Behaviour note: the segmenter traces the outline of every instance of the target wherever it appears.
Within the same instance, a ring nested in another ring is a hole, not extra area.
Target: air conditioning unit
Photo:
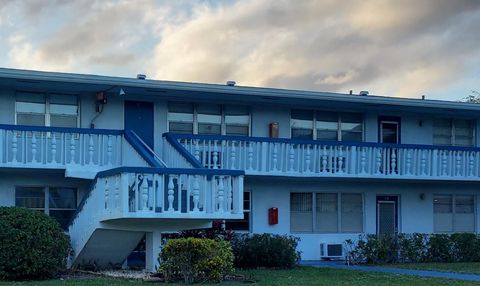
[[[320,258],[323,259],[342,259],[344,258],[343,249],[343,244],[333,243],[321,243],[320,246]]]

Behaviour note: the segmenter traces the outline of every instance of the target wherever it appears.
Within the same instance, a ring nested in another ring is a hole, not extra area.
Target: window
[[[474,122],[470,120],[461,120],[457,119],[453,120],[449,119],[435,119],[433,123],[433,144],[436,145],[468,146],[474,146]]]
[[[235,135],[248,136],[250,133],[250,113],[248,107],[244,106],[209,104],[197,104],[173,102],[169,102],[168,107],[168,124],[169,132],[175,133],[188,134],[221,135]]]
[[[23,207],[36,210],[43,212],[57,220],[64,229],[67,229],[70,220],[76,211],[77,203],[77,190],[73,188],[33,187],[17,187],[15,194],[16,207]]]
[[[295,109],[291,111],[291,138],[297,139],[316,140],[327,140],[350,141],[363,141],[363,115],[356,113],[341,113],[325,111],[295,110]]]
[[[73,95],[53,94],[18,92],[16,94],[16,125],[22,125],[45,126],[64,127],[78,127],[78,101],[77,97]]]
[[[352,193],[290,193],[290,223],[292,232],[307,232],[330,233],[336,233],[340,232],[349,233],[358,233],[363,232],[363,198],[362,194]]]
[[[438,233],[453,232],[474,232],[475,226],[474,195],[434,195],[433,205],[434,209],[434,232]]]
[[[225,223],[225,228],[237,231],[250,231],[251,217],[251,193],[247,191],[248,192],[244,192],[244,201],[243,205],[244,211],[244,219],[238,220],[226,220]]]

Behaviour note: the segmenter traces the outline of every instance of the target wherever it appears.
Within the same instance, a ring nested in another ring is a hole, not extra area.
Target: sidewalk
[[[417,270],[377,266],[350,265],[345,265],[343,261],[303,261],[299,264],[303,266],[323,267],[339,269],[352,270],[362,271],[369,272],[376,272],[392,274],[403,275],[410,275],[424,277],[438,278],[451,279],[471,281],[475,281],[480,282],[480,275],[474,274],[465,274],[450,272],[431,271],[423,270]]]

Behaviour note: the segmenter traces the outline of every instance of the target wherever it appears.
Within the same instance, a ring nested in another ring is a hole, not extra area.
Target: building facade
[[[143,238],[146,242],[146,268],[154,269],[161,242],[161,233],[209,226],[213,220],[225,220],[226,227],[240,232],[290,234],[300,238],[299,247],[304,261],[322,259],[321,244],[338,244],[366,233],[434,233],[479,232],[480,153],[478,136],[480,105],[466,103],[360,95],[147,80],[142,77],[126,78],[5,69],[0,69],[0,205],[32,208],[54,217],[70,234],[74,253],[70,259],[71,265],[94,263],[101,265],[121,264]]]

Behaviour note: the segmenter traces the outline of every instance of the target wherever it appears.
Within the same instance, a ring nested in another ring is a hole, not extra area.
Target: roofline
[[[361,96],[342,93],[310,91],[302,90],[271,88],[239,86],[230,86],[218,84],[199,83],[143,79],[129,78],[124,77],[69,73],[28,70],[5,68],[0,68],[0,78],[4,78],[19,79],[37,81],[55,81],[69,83],[107,85],[125,87],[130,87],[153,88],[186,91],[193,91],[202,92],[253,95],[277,98],[285,98],[344,102],[370,104],[376,105],[380,104],[440,109],[453,109],[475,111],[480,111],[480,105],[463,102],[440,100],[428,100],[409,98],[401,98],[375,95]]]

